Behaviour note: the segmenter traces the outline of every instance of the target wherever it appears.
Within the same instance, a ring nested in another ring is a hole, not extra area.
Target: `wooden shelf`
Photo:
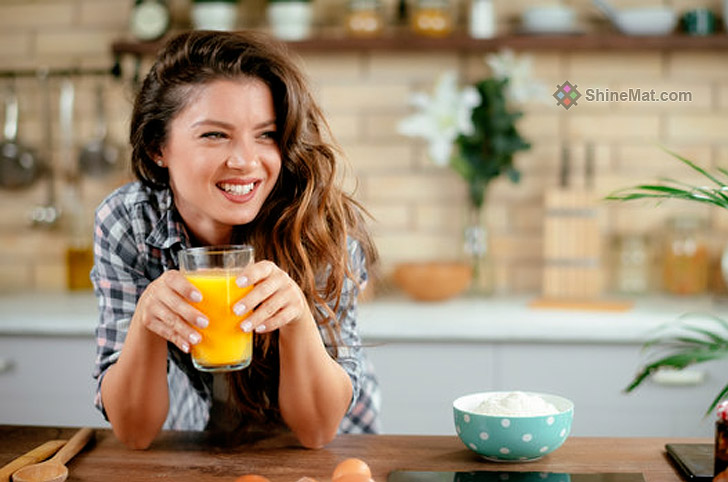
[[[507,35],[489,39],[476,39],[463,35],[455,35],[444,38],[426,38],[403,33],[370,39],[343,37],[319,37],[301,41],[287,42],[292,49],[300,53],[332,53],[378,51],[451,51],[466,52],[493,51],[505,48],[536,51],[551,50],[577,51],[600,50],[626,51],[651,50],[728,50],[728,35],[723,33],[710,36],[701,37],[678,34],[666,36],[640,37],[615,34],[549,35]],[[112,50],[115,55],[130,54],[140,56],[153,55],[162,45],[164,41],[150,42],[141,42],[122,40],[112,43]]]

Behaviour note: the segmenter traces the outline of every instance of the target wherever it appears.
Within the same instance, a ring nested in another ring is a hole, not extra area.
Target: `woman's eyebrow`
[[[209,125],[221,127],[229,129],[235,128],[233,124],[227,122],[210,119],[203,119],[193,123],[190,127],[198,127],[204,125]],[[260,129],[269,127],[273,126],[274,128],[276,125],[275,119],[264,121],[253,126],[256,129]]]

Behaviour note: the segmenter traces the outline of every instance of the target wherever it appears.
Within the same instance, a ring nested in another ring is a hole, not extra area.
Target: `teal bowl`
[[[509,392],[484,392],[462,396],[453,402],[454,423],[457,435],[467,448],[488,460],[519,462],[536,460],[560,447],[570,434],[574,410],[574,402],[559,396],[540,393],[526,392],[527,394],[539,396],[553,405],[559,412],[551,415],[525,416],[496,416],[477,413],[475,410],[485,398],[498,394],[504,395]]]

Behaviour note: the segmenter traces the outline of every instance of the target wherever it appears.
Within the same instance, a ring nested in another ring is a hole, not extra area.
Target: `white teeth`
[[[254,183],[244,184],[246,185],[236,184],[230,184],[224,183],[219,186],[226,192],[235,195],[244,195],[252,191],[254,187]]]

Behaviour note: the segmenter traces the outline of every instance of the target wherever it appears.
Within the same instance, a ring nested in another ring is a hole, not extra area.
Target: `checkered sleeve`
[[[108,368],[116,362],[119,356],[139,297],[149,283],[144,273],[144,261],[146,257],[139,252],[143,244],[134,239],[134,231],[129,220],[131,216],[123,202],[122,196],[109,196],[96,210],[94,234],[94,266],[91,272],[91,277],[99,307],[99,321],[96,330],[97,353],[93,375],[97,382],[94,404],[106,416],[100,394],[101,382]]]
[[[351,404],[339,428],[340,433],[378,432],[377,420],[379,408],[379,386],[372,367],[366,357],[357,326],[357,299],[360,291],[365,286],[368,279],[365,256],[358,242],[350,239],[348,246],[350,268],[356,280],[346,279],[336,314],[340,327],[340,335],[337,343],[336,360],[345,369],[351,380],[353,390]],[[325,344],[330,347],[334,344],[334,340],[330,340],[326,331],[322,330]]]

